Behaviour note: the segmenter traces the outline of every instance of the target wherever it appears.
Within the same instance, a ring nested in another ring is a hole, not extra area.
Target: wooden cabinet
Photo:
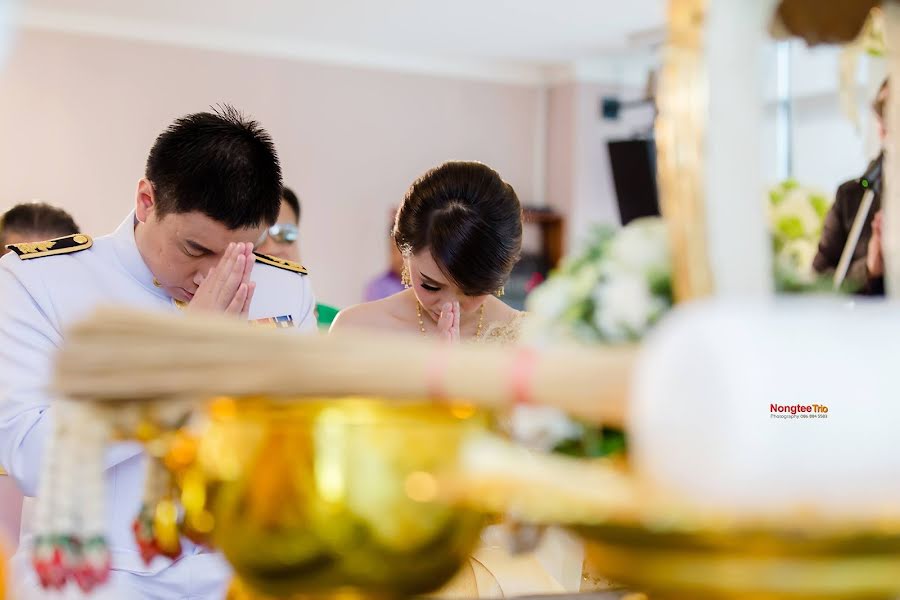
[[[558,265],[563,256],[564,240],[564,218],[559,214],[549,209],[537,208],[525,208],[524,217],[525,237],[533,240],[533,236],[537,235],[537,243],[529,244],[527,248],[523,248],[521,259],[514,269],[507,284],[505,300],[509,305],[522,310],[528,292],[545,279],[550,271]]]
[[[542,255],[548,269],[556,268],[563,255],[564,237],[564,220],[561,215],[550,209],[525,208],[524,213],[525,227],[538,227],[541,233],[542,245]]]

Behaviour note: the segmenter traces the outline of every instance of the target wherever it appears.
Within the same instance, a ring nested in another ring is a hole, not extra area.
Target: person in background
[[[376,277],[366,285],[364,293],[364,302],[370,302],[388,297],[404,290],[401,274],[404,262],[403,257],[392,236],[394,224],[393,216],[397,211],[393,211],[387,238],[388,242],[389,264],[387,271]]]
[[[6,246],[25,242],[47,240],[72,235],[78,233],[79,229],[72,216],[62,209],[43,202],[29,202],[16,205],[4,213],[0,219],[0,256],[10,251]]]
[[[301,205],[297,196],[291,189],[285,186],[282,190],[282,202],[276,223],[267,229],[262,239],[257,245],[257,250],[262,253],[293,262],[299,262],[299,228],[301,216]],[[317,302],[315,309],[315,315],[319,328],[327,331],[339,311],[337,307]]]
[[[0,216],[0,255],[10,252],[6,245],[64,237],[78,233],[79,229],[72,216],[62,209],[43,202],[29,202],[16,205]],[[0,534],[4,539],[5,548],[10,551],[15,550],[18,539],[23,496],[13,478],[9,477],[0,468]]]
[[[262,240],[257,245],[257,251],[269,255],[295,262],[300,262],[299,239],[299,228],[301,216],[301,206],[297,196],[289,187],[282,187],[281,206],[276,223],[267,229]]]
[[[835,201],[826,217],[817,253],[813,262],[813,269],[820,274],[834,273],[838,265],[867,188],[876,182],[868,180],[874,172],[880,176],[883,151],[867,166],[864,176],[843,183],[837,190]],[[881,231],[881,205],[880,182],[877,183],[872,205],[863,226],[847,272],[845,280],[855,292],[864,295],[884,295]],[[889,80],[885,79],[878,91],[873,106],[882,145],[886,135],[884,113],[889,93]]]

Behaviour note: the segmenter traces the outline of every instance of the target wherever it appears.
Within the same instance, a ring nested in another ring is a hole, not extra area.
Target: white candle
[[[629,408],[630,459],[636,473],[653,488],[696,507],[748,518],[787,518],[804,510],[826,519],[877,519],[879,515],[900,516],[900,456],[896,425],[900,422],[900,378],[895,375],[900,338],[892,333],[900,329],[900,313],[891,303],[859,301],[854,305],[835,299],[805,297],[756,302],[710,301],[681,309],[667,319],[643,346]]]

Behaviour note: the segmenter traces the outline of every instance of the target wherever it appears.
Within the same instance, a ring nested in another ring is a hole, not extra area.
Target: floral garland
[[[105,486],[104,453],[115,432],[144,443],[150,453],[143,505],[132,526],[143,560],[149,564],[157,555],[175,559],[181,554],[180,536],[185,534],[182,521],[183,512],[178,504],[172,475],[164,462],[175,438],[162,432],[180,430],[186,423],[194,403],[188,400],[161,405],[112,407],[83,401],[77,402],[60,399],[54,403],[53,435],[47,447],[41,475],[35,518],[35,538],[32,550],[32,565],[42,586],[48,589],[62,589],[71,581],[87,593],[106,582],[111,569],[111,556],[105,536]]]
[[[106,415],[91,405],[82,405],[60,400],[55,406],[54,433],[48,446],[41,479],[36,512],[34,546],[32,552],[32,564],[44,588],[60,589],[73,580],[83,591],[88,592],[107,580],[111,565],[110,553],[105,540],[104,497],[104,476],[103,465],[105,445],[110,436]]]

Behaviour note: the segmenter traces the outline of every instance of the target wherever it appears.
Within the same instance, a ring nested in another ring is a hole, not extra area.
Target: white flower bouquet
[[[527,300],[526,307],[531,317],[527,333],[532,340],[575,340],[586,343],[637,342],[672,304],[671,263],[665,225],[661,218],[650,217],[635,220],[617,232],[605,227],[593,231],[587,245],[581,253],[564,261],[545,283],[534,290]]]
[[[525,303],[530,317],[526,322],[525,340],[537,344],[567,340],[590,344],[634,342],[639,340],[672,305],[672,272],[666,228],[661,218],[642,218],[617,231],[607,228],[598,228],[593,231],[582,252],[565,260],[544,283],[531,293]],[[604,456],[623,451],[625,444],[624,432],[608,428],[601,429],[573,421],[560,411],[518,409],[513,420],[513,431],[532,445],[562,453],[585,456]]]
[[[802,186],[793,180],[786,180],[770,190],[768,200],[768,218],[773,250],[773,257],[776,286],[780,291],[802,291],[818,288],[818,278],[811,266],[815,256],[827,213],[831,205],[829,197],[817,190]]]

